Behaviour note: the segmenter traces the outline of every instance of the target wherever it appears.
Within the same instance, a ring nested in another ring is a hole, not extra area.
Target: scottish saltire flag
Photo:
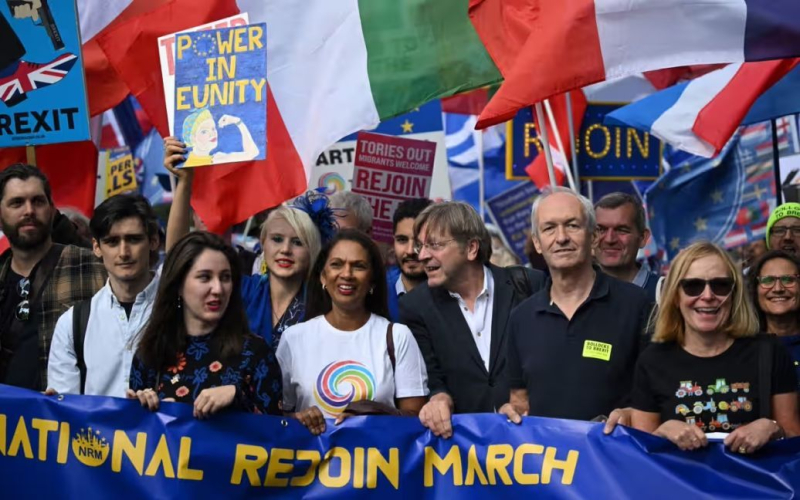
[[[485,200],[497,195],[512,187],[516,183],[505,179],[505,138],[504,127],[493,127],[485,131],[474,131],[477,116],[443,112],[446,136],[445,140],[447,152],[451,185],[454,200],[465,201],[479,211],[479,176],[478,159],[480,152],[478,145],[477,134],[483,134],[484,173]]]
[[[719,153],[739,126],[790,114],[800,111],[800,101],[797,84],[800,78],[794,71],[800,59],[732,64],[693,80],[670,87],[608,114],[605,120],[606,124],[625,125],[646,131],[677,148],[708,159]],[[747,115],[752,106],[756,108],[755,114]],[[777,85],[784,79],[788,79],[787,84]],[[762,104],[753,105],[763,100]]]
[[[742,128],[725,147],[720,155],[711,160],[666,149],[665,159],[673,167],[646,192],[646,199],[651,230],[658,246],[665,250],[670,261],[683,248],[695,241],[708,240],[728,248],[733,248],[764,237],[768,218],[776,202],[771,143],[771,125],[766,122]],[[787,118],[779,121],[779,142],[782,156],[797,153],[793,142],[787,137],[791,130]],[[691,200],[690,204],[675,200]]]

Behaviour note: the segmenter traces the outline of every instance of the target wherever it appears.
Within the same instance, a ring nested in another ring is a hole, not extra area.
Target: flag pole
[[[550,147],[549,138],[547,130],[546,123],[544,116],[543,107],[541,102],[537,102],[534,106],[538,122],[540,125],[538,132],[541,140],[543,149],[545,156],[548,172],[551,187],[556,187],[556,179]]]
[[[566,151],[563,145],[552,108],[550,104],[549,100],[545,100],[544,103],[546,113],[547,113],[551,128],[552,128],[558,149],[566,156]],[[565,165],[565,172],[569,186],[572,190],[578,192],[569,164]]]
[[[254,216],[250,216],[247,221],[246,225],[245,226],[243,237],[243,242],[246,242],[251,228],[254,220]]]
[[[776,199],[777,205],[781,205],[783,202],[781,177],[780,168],[780,157],[777,121],[776,117],[771,119],[772,135],[773,172],[774,170],[776,193]]]
[[[484,202],[485,198],[485,178],[484,180],[485,172],[484,149],[484,144],[483,131],[474,131],[477,135],[476,140],[478,151],[479,184],[479,213],[482,220],[484,220],[485,214]]]
[[[567,117],[569,133],[569,139],[571,155],[571,161],[575,183],[580,187],[580,176],[578,166],[578,161],[576,143],[573,114],[572,107],[571,92],[567,92],[565,96],[566,100]]]
[[[37,166],[37,164],[35,146],[29,145],[27,146],[26,147],[26,160],[29,165],[33,166]]]

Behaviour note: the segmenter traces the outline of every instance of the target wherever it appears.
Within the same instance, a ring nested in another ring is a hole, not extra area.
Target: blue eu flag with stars
[[[741,128],[717,157],[709,160],[669,148],[665,149],[665,159],[672,167],[645,193],[651,230],[658,246],[664,249],[669,259],[673,259],[681,249],[696,241],[707,240],[728,248],[734,248],[764,237],[768,218],[776,203],[770,123],[762,123]],[[793,153],[793,141],[788,141],[789,127],[779,129],[779,143],[783,149],[782,154]]]

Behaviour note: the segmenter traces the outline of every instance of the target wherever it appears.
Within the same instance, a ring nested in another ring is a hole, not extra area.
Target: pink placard
[[[409,199],[429,197],[436,147],[436,143],[432,142],[365,132],[358,133],[352,191],[365,197],[371,204],[373,211],[373,239],[389,243],[393,241],[392,217],[398,204]]]

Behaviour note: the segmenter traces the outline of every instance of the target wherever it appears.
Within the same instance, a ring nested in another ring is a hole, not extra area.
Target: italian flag
[[[382,120],[411,110],[428,101],[497,82],[502,78],[473,29],[467,15],[468,0],[170,0],[79,0],[79,9],[100,9],[105,12],[92,20],[81,15],[81,29],[102,52],[98,67],[112,68],[119,82],[137,98],[162,136],[168,132],[156,39],[160,36],[247,11],[251,23],[266,22],[268,42],[268,153],[265,161],[203,168],[196,173],[192,205],[210,229],[219,231],[258,212],[276,205],[307,190],[309,173],[321,152],[348,134],[375,126]],[[86,65],[91,103],[92,89],[94,69]]]

